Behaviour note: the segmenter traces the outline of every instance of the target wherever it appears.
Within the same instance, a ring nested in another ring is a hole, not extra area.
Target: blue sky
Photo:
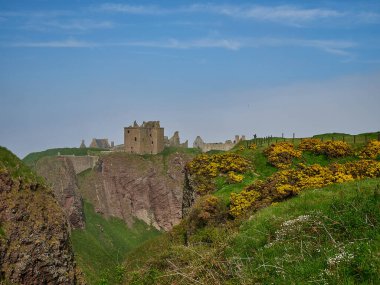
[[[237,134],[254,135],[292,135],[307,136],[319,133],[336,131],[354,133],[380,130],[380,1],[121,1],[117,2],[58,0],[0,1],[0,143],[22,157],[28,153],[54,147],[79,146],[81,138],[88,143],[94,137],[106,137],[118,144],[123,142],[123,128],[135,121],[159,120],[169,136],[176,130],[180,131],[180,136],[192,142],[198,134],[206,141],[223,141]]]

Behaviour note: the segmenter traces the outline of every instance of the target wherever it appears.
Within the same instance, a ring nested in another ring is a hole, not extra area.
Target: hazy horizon
[[[123,143],[123,128],[137,122],[159,120],[168,137],[178,130],[182,141],[188,139],[190,147],[198,134],[207,142],[221,142],[239,135],[279,136],[283,133],[289,137],[294,133],[302,137],[329,132],[358,133],[380,131],[380,79],[380,1],[315,1],[311,3],[303,1],[243,1],[206,2],[198,1],[110,1],[9,1],[0,1],[0,143],[21,157],[31,152],[60,147],[79,147],[82,138],[89,144],[92,138],[107,138],[117,144]]]

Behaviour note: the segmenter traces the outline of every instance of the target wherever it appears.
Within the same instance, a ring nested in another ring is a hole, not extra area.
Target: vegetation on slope
[[[101,152],[101,151],[105,151],[107,149],[91,148],[57,148],[53,149],[49,149],[44,151],[31,153],[27,155],[27,156],[23,158],[23,162],[27,165],[31,167],[35,166],[36,162],[40,159],[47,156],[54,156],[58,155],[58,153],[61,155],[74,155],[78,156],[95,155]]]
[[[266,208],[252,215],[248,220],[242,221],[235,220],[223,225],[211,224],[199,228],[184,240],[183,224],[170,233],[151,241],[136,249],[128,256],[126,280],[127,284],[218,284],[304,284],[308,283],[325,284],[378,284],[380,265],[380,197],[379,188],[380,178],[331,185],[324,188],[305,191],[295,198]]]
[[[10,173],[13,179],[20,179],[22,178],[24,183],[29,184],[43,184],[43,179],[37,175],[14,154],[4,147],[0,147],[0,168],[7,169]]]
[[[299,148],[295,149],[290,145],[284,148],[279,144],[262,153],[266,147],[242,144],[230,152],[202,155],[187,165],[191,185],[200,197],[189,211],[188,215],[170,234],[160,237],[158,241],[149,242],[129,256],[127,266],[128,284],[169,284],[173,283],[226,284],[296,284],[313,282],[319,284],[363,283],[374,284],[379,281],[380,217],[379,178],[360,180],[369,177],[380,177],[379,142],[368,143],[365,147],[355,149],[343,142],[323,142],[322,148],[317,151]],[[245,192],[250,199],[239,200],[238,206],[246,206],[243,214],[239,212],[239,218],[232,219],[227,210],[236,205],[234,197],[241,197]],[[144,252],[148,250],[151,254],[147,256]],[[161,245],[158,250],[157,243]]]
[[[102,215],[96,213],[91,203],[85,202],[84,207],[86,222],[86,226],[84,230],[79,229],[73,230],[71,238],[77,262],[84,273],[89,284],[118,284],[122,279],[124,272],[122,265],[125,259],[127,253],[145,241],[160,234],[157,230],[148,226],[144,223],[140,221],[136,221],[132,229],[128,228],[124,221],[120,219],[114,218],[105,219]]]

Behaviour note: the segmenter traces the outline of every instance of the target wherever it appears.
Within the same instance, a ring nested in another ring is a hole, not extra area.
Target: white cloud
[[[115,12],[131,14],[146,15],[155,15],[166,14],[171,12],[174,10],[170,10],[155,6],[147,5],[131,5],[125,4],[105,3],[107,4],[102,4],[99,8],[100,10],[110,12]]]
[[[318,8],[310,9],[288,6],[241,6],[233,5],[235,6],[211,5],[200,5],[192,5],[189,10],[200,12],[214,13],[237,18],[246,18],[264,21],[286,22],[292,22],[292,23],[316,20],[324,18],[339,17],[345,14],[334,10]]]
[[[145,47],[157,48],[180,49],[186,49],[209,48],[221,48],[231,50],[237,50],[242,47],[241,42],[237,40],[229,39],[213,39],[203,38],[205,39],[189,40],[184,40],[172,39],[160,41],[142,41],[134,42],[116,43],[112,45],[119,46],[132,46]]]
[[[69,40],[57,41],[33,42],[25,42],[15,43],[7,45],[9,47],[17,47],[36,48],[91,48],[99,46],[98,44],[84,41],[80,41],[71,39],[67,39]]]
[[[327,40],[318,40],[310,39],[312,40],[285,38],[261,38],[223,39],[203,38],[205,39],[189,40],[182,40],[174,39],[158,41],[146,41],[118,43],[113,44],[116,46],[120,45],[123,46],[135,46],[157,48],[185,49],[204,48],[222,48],[230,50],[238,50],[242,48],[280,47],[289,46],[315,48],[325,52],[343,56],[348,56],[352,54],[348,50],[355,47],[357,44],[351,41]]]
[[[129,14],[150,15],[161,15],[175,13],[209,13],[222,15],[231,17],[240,18],[253,19],[263,21],[270,21],[288,23],[296,23],[316,20],[324,18],[332,18],[344,16],[346,14],[332,9],[315,8],[311,9],[288,6],[268,6],[246,5],[228,5],[206,4],[196,4],[188,6],[184,6],[170,9],[157,6],[145,5],[133,5],[123,4],[108,3],[101,5],[99,9],[103,11],[125,13]]]
[[[38,21],[34,20],[29,22],[23,28],[30,30],[44,31],[57,30],[55,29],[74,31],[80,31],[82,32],[90,30],[99,29],[109,29],[114,27],[114,23],[110,21],[96,21],[88,19],[71,19],[66,21],[62,20]]]
[[[324,52],[342,56],[350,56],[351,54],[350,50],[356,46],[356,43],[351,41],[302,39],[282,38],[244,38],[240,39],[216,38],[205,38],[189,40],[183,40],[172,38],[174,39],[151,41],[133,41],[106,43],[108,42],[89,42],[70,39],[61,41],[29,42],[2,44],[1,47],[32,47],[36,48],[40,47],[47,48],[49,47],[54,48],[69,48],[78,47],[82,48],[105,47],[141,47],[148,48],[171,49],[210,49],[215,48],[231,50],[235,51],[244,48],[283,47],[288,46],[312,48],[320,50]]]

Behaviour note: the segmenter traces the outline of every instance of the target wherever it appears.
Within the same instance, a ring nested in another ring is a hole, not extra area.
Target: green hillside
[[[205,154],[193,160],[188,169],[192,176],[193,184],[200,196],[183,221],[169,233],[147,242],[127,256],[125,284],[343,284],[380,284],[380,144],[376,142],[356,147],[344,142],[327,143],[321,140],[292,144],[279,144],[269,153],[267,144],[252,145],[254,141],[242,142],[231,151]],[[283,167],[275,167],[276,159],[282,162]]]
[[[168,234],[151,241],[136,249],[128,256],[126,284],[175,284],[184,280],[183,284],[320,284],[379,284],[380,256],[380,178],[333,185],[324,188],[305,191],[295,198],[264,209],[252,215],[248,220],[232,222],[223,226],[211,226],[198,230],[185,245],[179,228]]]
[[[7,149],[4,147],[0,147],[0,168],[2,167],[8,170],[13,178],[21,178],[22,176],[23,181],[27,183],[38,183],[42,184],[44,180],[40,177],[39,177],[26,165],[15,155]]]
[[[38,152],[34,152],[29,154],[23,158],[23,162],[29,166],[31,167],[35,166],[36,162],[40,159],[47,156],[54,156],[58,155],[58,153],[61,155],[73,155],[80,156],[91,155],[95,155],[101,152],[101,151],[105,151],[107,149],[91,148],[56,148],[54,149],[49,149],[44,151]]]
[[[93,206],[89,202],[84,202],[84,209],[86,221],[85,230],[77,229],[72,232],[71,238],[77,262],[80,268],[82,269],[89,284],[118,284],[124,275],[124,271],[122,264],[128,252],[140,245],[147,240],[152,238],[160,234],[160,232],[140,221],[136,221],[130,230],[122,219],[113,218],[105,219],[102,215],[95,213]]]

